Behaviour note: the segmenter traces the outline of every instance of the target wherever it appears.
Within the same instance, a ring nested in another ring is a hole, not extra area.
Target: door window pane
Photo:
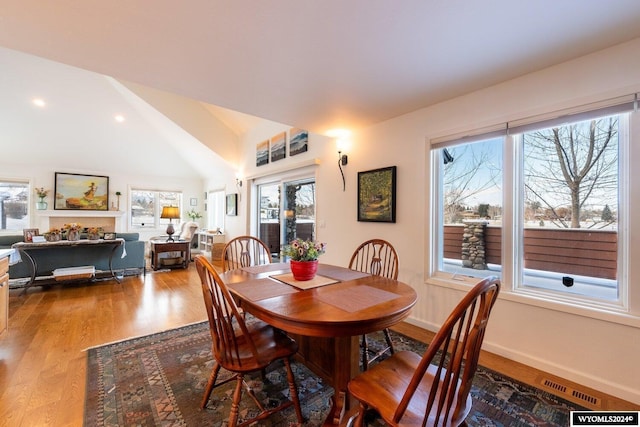
[[[258,185],[258,203],[259,207],[258,226],[259,233],[258,237],[267,245],[272,255],[279,257],[280,251],[280,196],[280,183],[270,183]]]
[[[315,181],[295,181],[293,182],[286,182],[284,185],[285,190],[284,211],[285,233],[285,244],[286,244],[297,238],[307,240],[315,240]]]
[[[315,240],[316,230],[315,217],[316,205],[315,180],[310,178],[268,183],[258,185],[259,217],[259,237],[269,248],[274,259],[280,259],[281,247],[296,238]]]

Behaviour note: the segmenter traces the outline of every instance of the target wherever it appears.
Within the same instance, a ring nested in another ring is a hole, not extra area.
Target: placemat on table
[[[265,264],[253,266],[245,267],[242,268],[243,271],[254,274],[267,272],[280,271],[288,271],[290,268],[287,263],[273,263],[269,264]]]
[[[229,286],[246,298],[252,301],[256,301],[292,293],[298,292],[299,290],[279,281],[266,278],[262,278],[238,283]]]
[[[327,277],[320,275],[316,275],[313,279],[306,281],[301,281],[295,280],[292,273],[284,273],[286,274],[275,275],[269,276],[275,279],[300,289],[305,290],[327,285],[339,282],[338,280]]]
[[[324,302],[333,306],[349,312],[354,312],[368,308],[400,297],[400,295],[366,285],[362,285],[355,287],[351,287],[326,291],[318,294],[317,298]]]
[[[353,280],[369,276],[371,275],[369,273],[365,273],[355,270],[348,269],[331,265],[323,264],[318,264],[318,274],[327,277],[339,280],[340,281],[346,281]]]

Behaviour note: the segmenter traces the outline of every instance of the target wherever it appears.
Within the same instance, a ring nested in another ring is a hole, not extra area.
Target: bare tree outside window
[[[602,228],[615,222],[615,214],[610,207],[617,209],[618,177],[618,116],[580,122],[523,134],[524,151],[525,201],[529,208],[535,210],[541,222],[548,221],[559,227],[566,228],[580,228],[584,226]]]
[[[437,273],[475,276],[488,270],[502,272],[504,253],[519,262],[508,271],[517,273],[522,279],[517,287],[538,292],[553,291],[548,295],[552,300],[566,294],[604,301],[620,301],[621,291],[619,280],[624,267],[618,255],[625,242],[618,230],[619,222],[625,219],[620,212],[620,198],[628,195],[628,189],[621,185],[621,173],[626,173],[618,162],[630,143],[629,124],[625,114],[571,122],[553,127],[540,123],[538,129],[521,133],[512,132],[504,138],[467,142],[464,138],[443,148],[435,146],[438,162],[434,163],[435,196],[432,200],[438,211],[434,212],[438,236],[435,244]],[[507,154],[510,170],[503,174],[502,153]],[[502,205],[510,216],[508,221],[503,221]],[[510,190],[503,194],[503,185]],[[516,182],[507,182],[513,176]]]
[[[491,220],[501,215],[502,179],[502,139],[489,140],[455,146],[447,148],[448,153],[452,160],[448,160],[444,167],[444,192],[443,211],[445,224],[460,223],[465,217],[474,216],[490,217]]]

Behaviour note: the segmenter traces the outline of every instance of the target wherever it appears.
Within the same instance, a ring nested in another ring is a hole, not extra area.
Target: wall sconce
[[[336,138],[336,144],[338,151],[338,165],[341,175],[343,183],[343,192],[346,188],[346,184],[344,172],[342,166],[346,166],[348,163],[348,156],[342,153],[347,144],[347,139],[351,132],[347,130],[343,129],[334,129],[327,132],[328,136]]]
[[[241,188],[242,186],[242,180],[238,178],[236,178],[236,186]]]
[[[343,166],[347,165],[348,161],[348,156],[340,151],[338,151],[338,164],[340,172],[342,177],[343,185],[343,191],[345,191],[346,187],[346,183],[344,173],[342,167]]]

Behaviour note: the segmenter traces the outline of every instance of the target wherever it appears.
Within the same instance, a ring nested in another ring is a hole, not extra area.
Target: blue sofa
[[[90,247],[86,246],[78,246],[60,251],[53,247],[32,252],[38,266],[38,276],[51,275],[53,270],[58,268],[91,265],[95,266],[96,270],[109,271],[109,253],[113,247],[103,246]],[[139,233],[117,233],[116,237],[125,239],[124,245],[117,248],[113,256],[113,269],[120,275],[146,274],[145,247],[145,241],[139,240]],[[9,279],[26,278],[31,277],[32,267],[30,262],[24,260],[9,267]],[[0,235],[0,249],[9,249],[15,243],[23,241],[23,235]],[[122,258],[123,250],[126,250],[126,256]]]

